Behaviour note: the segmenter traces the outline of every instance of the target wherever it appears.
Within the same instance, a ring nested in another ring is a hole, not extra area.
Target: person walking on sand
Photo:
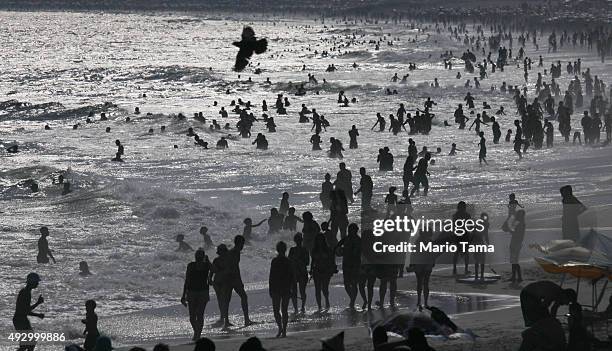
[[[272,259],[269,276],[269,292],[272,302],[274,317],[279,330],[276,337],[286,337],[288,320],[288,308],[294,277],[291,262],[286,256],[287,245],[282,241],[277,243],[276,248],[278,255]]]
[[[217,298],[218,306],[220,313],[220,318],[214,325],[221,326],[226,329],[234,325],[229,322],[228,311],[228,304],[231,298],[231,293],[227,286],[228,279],[227,278],[228,269],[227,258],[228,248],[224,243],[217,246],[216,252],[218,256],[212,262],[208,279],[210,284],[211,281]],[[227,299],[228,292],[230,296]]]
[[[522,282],[522,277],[521,268],[519,263],[520,257],[520,252],[524,238],[526,226],[525,225],[525,211],[521,209],[515,212],[512,228],[507,221],[504,224],[502,229],[511,234],[510,251],[510,262],[512,266],[512,275],[509,281],[513,283],[517,282],[518,283]]]
[[[308,266],[310,263],[310,255],[307,249],[303,245],[303,240],[302,233],[297,232],[294,236],[295,247],[290,248],[288,256],[293,270],[293,276],[292,301],[295,313],[298,313],[297,295],[299,290],[300,298],[302,300],[300,312],[305,314],[306,294],[306,286],[308,282]]]
[[[351,223],[348,227],[348,235],[344,238],[340,240],[334,249],[335,256],[342,256],[342,269],[344,286],[348,296],[349,296],[349,308],[354,310],[358,291],[360,291],[365,305],[366,303],[365,288],[363,284],[360,284],[361,264],[361,239],[358,235],[359,228],[357,224]]]
[[[239,267],[241,251],[244,247],[245,241],[244,237],[238,234],[234,239],[234,247],[228,251],[227,255],[228,261],[228,287],[229,292],[225,297],[228,306],[230,297],[233,290],[240,296],[244,318],[244,325],[247,326],[252,325],[254,322],[250,320],[249,316],[248,299],[241,277],[240,266]]]
[[[181,304],[188,308],[190,322],[194,333],[192,340],[197,341],[201,336],[204,324],[204,314],[207,303],[210,299],[209,294],[209,275],[211,266],[207,256],[203,250],[199,249],[195,252],[195,261],[188,264],[185,276],[185,280],[181,300]]]

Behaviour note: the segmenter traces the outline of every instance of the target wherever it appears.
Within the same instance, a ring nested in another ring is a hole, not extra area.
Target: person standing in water
[[[44,226],[40,228],[40,232],[41,236],[38,241],[38,247],[37,262],[45,264],[49,262],[50,257],[54,264],[56,261],[52,254],[52,250],[50,250],[47,238],[49,236],[49,232],[48,227]]]
[[[192,340],[196,341],[200,338],[204,324],[204,314],[207,303],[210,299],[209,294],[209,286],[208,281],[211,266],[207,256],[203,250],[199,249],[195,253],[195,261],[188,264],[185,276],[185,281],[181,299],[181,303],[188,308],[190,322],[194,333]]]
[[[287,245],[282,241],[277,243],[276,248],[278,255],[272,259],[269,276],[269,292],[272,302],[274,317],[279,330],[276,337],[286,337],[288,318],[288,308],[294,277],[291,262],[286,256]]]
[[[420,159],[415,169],[414,178],[414,185],[409,197],[411,197],[419,190],[419,186],[423,183],[424,192],[424,196],[427,196],[429,185],[427,176],[429,175],[427,168],[429,162],[431,158],[431,155],[428,151],[424,156],[424,157]]]
[[[333,188],[334,187],[332,182],[331,181],[331,176],[328,172],[325,175],[325,180],[322,184],[322,190],[319,197],[322,204],[323,209],[329,209],[331,204],[331,199],[330,195]]]
[[[308,266],[310,263],[310,255],[307,249],[303,247],[303,240],[302,233],[297,232],[294,236],[295,247],[290,248],[288,257],[291,262],[291,265],[293,269],[293,278],[292,301],[295,313],[298,313],[297,295],[299,289],[300,299],[302,300],[300,312],[305,314],[306,292],[306,287],[308,280]]]
[[[352,186],[352,174],[350,170],[346,169],[346,165],[343,161],[339,165],[339,169],[336,180],[335,179],[334,185],[339,189],[343,191],[348,200],[352,203],[354,202]]]
[[[363,166],[360,169],[361,180],[360,181],[360,188],[353,194],[356,195],[361,193],[361,211],[365,211],[371,208],[371,201],[373,193],[373,184],[372,180],[370,176],[366,174],[366,170]]]
[[[479,132],[480,140],[478,145],[480,146],[479,155],[479,164],[483,165],[482,164],[483,160],[484,162],[484,163],[488,165],[488,164],[486,160],[486,140],[484,137],[484,132],[480,131],[482,132]]]
[[[290,206],[289,203],[289,193],[287,192],[283,192],[280,205],[278,211],[280,215],[286,216]]]
[[[248,298],[241,278],[240,265],[239,267],[241,251],[244,247],[245,241],[244,237],[238,234],[234,239],[234,247],[228,251],[227,255],[228,261],[228,293],[225,297],[228,306],[232,291],[234,291],[240,296],[244,319],[244,325],[248,326],[253,324],[249,317],[248,302]]]
[[[349,131],[348,133],[350,138],[349,147],[351,149],[357,149],[358,147],[357,136],[358,138],[359,134],[358,130],[355,125],[352,125],[352,127]]]
[[[37,288],[41,279],[37,273],[29,273],[26,279],[26,286],[18,292],[15,312],[13,318],[13,325],[16,331],[22,333],[29,333],[33,331],[33,329],[27,316],[33,316],[44,320],[45,315],[42,313],[35,313],[34,311],[40,304],[44,303],[44,299],[42,295],[39,296],[37,302],[32,305],[31,303],[32,295],[31,297],[32,290]],[[17,351],[33,351],[35,347],[35,343],[22,341]]]
[[[100,336],[97,325],[98,321],[98,317],[95,311],[97,305],[94,300],[88,300],[85,302],[86,314],[85,319],[81,320],[85,327],[83,334],[85,336],[84,349],[87,351],[94,351],[95,344],[98,337]]]

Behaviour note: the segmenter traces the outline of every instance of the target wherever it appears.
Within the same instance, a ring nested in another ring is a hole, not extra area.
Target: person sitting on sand
[[[184,241],[184,235],[182,234],[178,234],[176,237],[176,242],[180,243],[176,251],[183,252],[185,252],[194,251],[194,250],[189,244]]]

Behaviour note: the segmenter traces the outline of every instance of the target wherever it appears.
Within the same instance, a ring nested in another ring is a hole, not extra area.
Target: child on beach
[[[389,217],[391,213],[396,214],[397,210],[396,206],[397,204],[398,199],[396,193],[395,195],[396,187],[393,186],[389,188],[389,192],[386,196],[384,200],[384,201],[387,205],[386,214],[387,219]]]
[[[180,243],[179,244],[179,246],[176,251],[184,252],[193,251],[195,250],[189,245],[189,244],[184,241],[184,235],[182,234],[180,234],[176,236],[176,242]]]
[[[268,219],[264,219],[257,224],[253,224],[251,218],[245,218],[243,222],[244,224],[243,232],[242,236],[244,237],[247,242],[251,239],[252,233],[252,228],[258,227],[259,226],[267,220]]]

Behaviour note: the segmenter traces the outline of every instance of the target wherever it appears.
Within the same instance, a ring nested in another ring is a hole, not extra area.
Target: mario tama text
[[[416,263],[421,260],[425,263],[430,262],[433,257],[446,254],[479,254],[494,253],[495,249],[485,238],[488,234],[489,223],[484,219],[458,218],[448,219],[405,216],[386,216],[382,218],[371,218],[369,229],[364,231],[363,250],[367,262],[375,264],[403,264],[409,254],[410,261]]]

